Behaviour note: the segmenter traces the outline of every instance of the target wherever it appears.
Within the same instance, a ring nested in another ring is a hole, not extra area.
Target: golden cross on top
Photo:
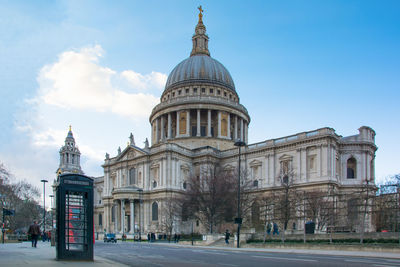
[[[203,14],[202,14],[204,11],[202,8],[201,4],[198,8],[199,12],[199,16],[198,14],[199,18],[199,22],[202,22],[202,18]]]

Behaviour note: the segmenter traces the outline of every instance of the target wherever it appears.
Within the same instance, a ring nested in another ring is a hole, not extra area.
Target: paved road
[[[100,242],[95,244],[95,255],[131,266],[229,266],[233,267],[240,266],[294,266],[298,267],[305,266],[378,266],[386,267],[393,266],[400,266],[400,259],[387,259],[367,257],[335,256],[327,255],[298,254],[290,253],[262,252],[254,252],[231,250],[224,250],[212,248],[187,247],[177,246],[171,246],[148,243],[132,243],[130,242],[113,244]]]

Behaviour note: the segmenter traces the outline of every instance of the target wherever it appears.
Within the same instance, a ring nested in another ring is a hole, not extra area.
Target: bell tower
[[[59,167],[56,172],[58,175],[64,173],[73,173],[84,174],[82,170],[81,171],[80,160],[80,156],[81,154],[77,146],[76,146],[72,131],[70,125],[69,129],[65,142],[64,146],[62,146],[59,152],[60,156],[60,162]]]

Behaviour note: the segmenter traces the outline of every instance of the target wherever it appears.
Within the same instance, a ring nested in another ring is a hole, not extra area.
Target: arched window
[[[187,188],[187,184],[185,180],[183,183],[183,189],[186,189]]]
[[[152,220],[154,221],[158,221],[158,206],[157,202],[153,202],[152,207]]]
[[[98,222],[99,226],[102,226],[102,216],[101,212],[98,216]]]
[[[282,183],[286,185],[288,185],[289,181],[289,179],[288,175],[285,175],[282,180]]]
[[[356,172],[356,167],[357,163],[355,158],[353,157],[352,157],[347,160],[347,178],[352,179],[356,178],[357,177]]]
[[[253,186],[256,187],[258,187],[258,180],[254,180],[253,182]]]
[[[131,168],[129,171],[129,184],[131,185],[136,184],[136,170],[135,168]]]
[[[156,188],[157,186],[157,182],[155,181],[153,181],[153,188]]]

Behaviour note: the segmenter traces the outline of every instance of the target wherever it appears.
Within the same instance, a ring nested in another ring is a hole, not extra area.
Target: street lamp
[[[51,220],[52,222],[51,227],[53,231],[53,201],[54,195],[49,195],[49,196],[51,199],[51,204],[50,202],[51,206]]]
[[[240,229],[242,222],[241,214],[240,209],[240,188],[241,164],[241,147],[245,146],[247,144],[239,139],[233,145],[239,147],[239,154],[238,173],[238,182],[237,199],[238,197],[237,203],[238,201],[237,208],[237,217],[234,222],[238,224],[237,233],[237,248],[241,247],[240,246]]]
[[[141,242],[141,211],[142,199],[143,189],[138,189],[139,195],[139,242]]]
[[[4,239],[5,229],[5,215],[4,210],[5,200],[5,196],[1,194],[0,195],[0,199],[2,206],[2,241],[3,245],[5,241]]]
[[[53,240],[54,236],[54,228],[53,213],[53,201],[54,195],[49,195],[49,196],[51,199],[51,210],[50,208],[51,216],[51,241],[50,239],[51,243],[51,246],[55,246],[52,244],[54,244]]]
[[[40,181],[43,182],[43,189],[44,203],[43,210],[44,208],[43,217],[43,231],[45,231],[45,217],[46,213],[45,204],[45,183],[49,181],[46,180],[44,179]]]

